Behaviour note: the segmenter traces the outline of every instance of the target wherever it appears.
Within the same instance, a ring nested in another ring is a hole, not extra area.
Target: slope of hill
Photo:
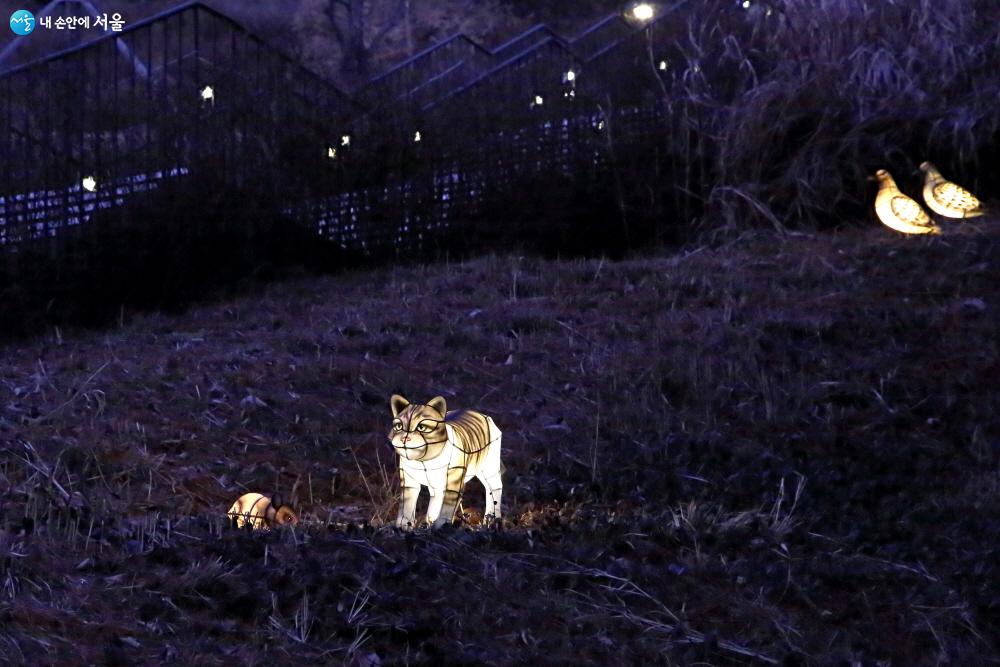
[[[998,326],[1000,237],[995,227],[984,223],[937,239],[896,238],[880,228],[835,235],[747,236],[730,245],[623,262],[549,262],[505,255],[452,265],[406,265],[273,285],[258,296],[199,307],[179,316],[149,315],[104,332],[51,332],[0,351],[0,581],[0,660],[41,664],[302,664],[306,659],[349,664],[739,664],[981,664],[999,656],[997,539],[1000,517],[1000,422]],[[391,392],[423,400],[442,393],[453,407],[475,407],[493,415],[505,434],[505,528],[480,530],[481,488],[473,482],[466,496],[466,527],[405,535],[381,526],[394,512],[394,457],[386,441]],[[224,526],[223,512],[247,489],[280,493],[302,512],[300,529],[252,535]]]

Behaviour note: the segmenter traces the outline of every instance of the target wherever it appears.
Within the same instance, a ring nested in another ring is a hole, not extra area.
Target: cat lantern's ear
[[[440,413],[444,417],[447,411],[445,399],[441,396],[437,396],[428,401],[427,405]]]
[[[393,415],[395,417],[406,408],[410,404],[408,400],[397,394],[393,394],[390,399],[390,404]]]

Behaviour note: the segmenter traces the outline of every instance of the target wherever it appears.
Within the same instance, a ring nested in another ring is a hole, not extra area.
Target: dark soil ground
[[[457,264],[405,265],[274,284],[256,296],[195,308],[180,316],[145,315],[103,332],[49,330],[0,352],[0,663],[57,665],[566,665],[664,664],[971,665],[1000,663],[1000,349],[1000,229],[987,221],[934,239],[900,238],[881,228],[822,235],[749,235],[720,247],[696,247],[675,256],[622,261],[547,261],[503,255]],[[490,413],[504,432],[506,521],[500,530],[480,528],[481,486],[470,483],[461,526],[406,534],[390,528],[396,490],[388,399],[394,391],[420,401],[442,393],[451,405]],[[302,515],[300,527],[253,534],[228,527],[223,513],[246,490],[282,494]]]

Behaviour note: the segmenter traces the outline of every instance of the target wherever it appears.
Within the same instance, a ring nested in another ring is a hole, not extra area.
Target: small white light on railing
[[[564,76],[564,81],[571,83],[575,81],[576,77],[576,72],[571,69],[566,72]]]
[[[336,159],[337,155],[337,149],[334,147],[328,147],[327,157],[331,159]]]
[[[82,188],[90,192],[96,192],[96,188],[97,184],[96,179],[92,176],[87,176],[82,179]]]
[[[544,100],[542,96],[538,95],[535,95],[531,105],[533,107],[537,106],[541,106],[544,104]]]
[[[351,136],[348,134],[346,134],[341,136],[341,145],[344,146],[349,146],[351,142]]]
[[[422,136],[420,131],[416,131],[414,135],[413,141],[416,143],[422,141]]]
[[[668,61],[666,60],[661,60],[658,66],[659,70],[664,71],[668,70]]]
[[[643,22],[650,21],[653,17],[655,12],[653,7],[651,4],[643,2],[636,5],[632,8],[631,13],[634,19]]]
[[[200,96],[202,101],[208,103],[214,103],[214,90],[211,85],[207,85],[200,91]]]

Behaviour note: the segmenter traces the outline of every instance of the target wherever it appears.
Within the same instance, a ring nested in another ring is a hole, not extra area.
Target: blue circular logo
[[[13,32],[18,35],[27,35],[33,32],[35,25],[35,17],[30,11],[21,9],[14,12],[10,18],[10,27]]]

